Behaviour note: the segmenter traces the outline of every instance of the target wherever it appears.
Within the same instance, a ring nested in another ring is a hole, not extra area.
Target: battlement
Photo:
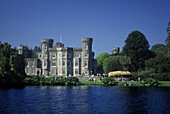
[[[88,42],[92,42],[93,40],[93,38],[83,38],[81,39],[82,43]]]
[[[21,45],[19,47],[18,45],[18,50],[25,48]]]
[[[49,42],[53,42],[53,39],[43,39],[42,38],[41,43]]]

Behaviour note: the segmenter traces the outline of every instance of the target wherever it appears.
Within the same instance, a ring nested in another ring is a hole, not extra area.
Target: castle
[[[82,38],[81,43],[82,41],[82,46],[81,48],[65,47],[63,46],[65,45],[60,42],[57,42],[55,45],[53,39],[42,39],[41,42],[41,50],[42,51],[38,52],[38,58],[26,58],[25,60],[27,64],[25,70],[26,74],[31,76],[32,75],[43,75],[48,76],[46,75],[55,76],[67,76],[71,75],[74,76],[85,75],[96,74],[97,62],[94,58],[94,53],[92,50],[92,45],[93,39],[91,38]],[[22,46],[19,46],[18,48],[18,52],[19,54],[23,54],[24,52],[24,50]]]

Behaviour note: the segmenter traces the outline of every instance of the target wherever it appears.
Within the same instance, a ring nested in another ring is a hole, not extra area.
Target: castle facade
[[[91,38],[81,38],[82,46],[81,48],[65,47],[63,46],[65,45],[60,42],[54,44],[54,40],[52,39],[42,39],[41,42],[41,50],[42,51],[38,52],[38,58],[27,58],[25,59],[27,63],[25,70],[26,74],[31,76],[32,75],[41,75],[60,76],[67,76],[71,75],[74,76],[85,75],[96,74],[97,65],[97,61],[94,58],[94,53],[92,50],[92,45],[93,39]],[[24,52],[22,46],[19,46],[18,49],[18,53],[21,54]]]

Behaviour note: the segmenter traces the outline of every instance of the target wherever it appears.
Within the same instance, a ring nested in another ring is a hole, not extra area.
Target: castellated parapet
[[[83,75],[96,74],[97,62],[94,58],[94,53],[92,50],[92,46],[93,38],[82,38],[82,46],[81,48],[65,47],[63,46],[65,45],[60,42],[57,42],[55,45],[53,39],[42,39],[41,42],[41,52],[39,52],[38,56],[38,60],[28,59],[26,59],[26,60],[28,64],[25,70],[28,76],[29,75],[45,75],[62,76],[66,76],[64,75],[70,76],[68,75],[76,76]]]

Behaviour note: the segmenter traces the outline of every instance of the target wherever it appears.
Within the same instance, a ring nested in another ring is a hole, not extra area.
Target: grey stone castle
[[[81,48],[65,47],[63,46],[65,45],[60,42],[59,42],[55,44],[54,43],[53,39],[42,39],[41,42],[41,50],[42,51],[38,52],[38,58],[26,58],[27,65],[25,69],[26,74],[31,76],[32,75],[42,75],[61,76],[70,76],[68,75],[76,76],[83,75],[96,74],[97,62],[94,58],[94,53],[92,50],[92,45],[93,39],[91,38],[82,38],[81,43],[82,41],[82,46]],[[18,53],[20,54],[24,54],[24,50],[22,46],[19,46],[18,49]]]

